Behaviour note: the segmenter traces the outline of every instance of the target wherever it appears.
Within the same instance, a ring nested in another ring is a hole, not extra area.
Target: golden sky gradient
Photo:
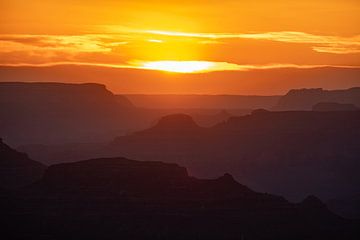
[[[179,75],[220,71],[250,71],[272,69],[307,69],[331,66],[339,68],[360,68],[360,0],[333,0],[301,1],[279,0],[275,1],[197,0],[166,1],[155,0],[125,1],[105,0],[64,0],[60,1],[50,0],[1,0],[0,5],[0,64],[4,67],[46,67],[67,64],[132,69],[160,70],[173,72]],[[139,92],[146,91],[139,85]]]

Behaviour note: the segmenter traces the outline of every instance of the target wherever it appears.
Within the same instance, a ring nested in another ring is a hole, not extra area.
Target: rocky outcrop
[[[128,129],[130,121],[130,112],[133,108],[126,98],[116,97],[102,85],[93,83],[79,84],[51,83],[8,83],[4,82],[0,84],[0,130],[4,138],[13,145],[27,144],[31,143],[47,143],[88,142],[101,141],[112,138],[115,135]]]
[[[0,140],[0,187],[6,189],[21,187],[32,183],[40,179],[46,167],[42,164],[31,159],[24,153],[18,152],[14,150],[8,146]]]
[[[174,134],[179,133],[183,134],[188,133],[192,133],[197,131],[201,131],[203,128],[196,124],[194,120],[193,120],[191,116],[184,114],[171,114],[173,115],[168,115],[163,117],[152,127],[143,131],[137,132],[137,134],[150,134],[154,132],[156,133],[167,134]]]

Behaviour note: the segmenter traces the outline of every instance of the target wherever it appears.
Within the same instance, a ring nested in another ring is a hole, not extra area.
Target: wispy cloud
[[[225,43],[218,40],[231,39],[244,39],[263,40],[287,43],[308,44],[313,51],[321,53],[340,54],[355,54],[360,52],[360,35],[349,37],[345,37],[330,35],[322,35],[312,34],[304,32],[292,31],[264,32],[266,33],[224,33],[184,32],[157,30],[141,30],[120,26],[102,26],[98,28],[103,29],[106,33],[115,34],[127,34],[141,36],[148,34],[148,35],[163,36],[178,38],[193,38],[204,39],[198,43],[214,44]]]
[[[210,66],[202,71],[217,71],[234,70],[238,71],[255,69],[278,68],[288,67],[295,68],[300,68],[326,66],[332,66],[347,63],[344,56],[336,56],[340,54],[360,54],[360,36],[349,37],[329,36],[317,35],[301,32],[236,33],[195,33],[149,30],[140,30],[124,28],[118,28],[116,32],[113,27],[111,32],[82,34],[78,35],[50,35],[28,34],[0,34],[0,64],[18,66],[26,64],[30,66],[46,66],[64,64],[92,65],[110,67],[147,68],[146,65],[136,64],[130,59],[146,59],[147,62],[164,60],[189,60],[184,64],[188,66],[190,59],[196,66],[195,61],[206,66],[209,62]],[[273,48],[273,44],[267,45],[267,41],[297,44],[301,45],[301,49],[292,46],[291,58],[284,63],[273,54],[269,62],[282,62],[281,64],[256,65],[257,61],[253,61],[248,65],[237,63],[245,63],[243,59],[238,60],[232,52],[224,52],[223,49],[227,49],[225,44],[229,43],[228,39],[266,40],[261,42],[262,46]],[[305,46],[315,50],[308,56],[324,56],[323,53],[332,54],[329,58],[311,61],[296,61],[296,54]],[[208,58],[212,61],[199,61],[200,55],[196,55],[200,47],[203,52],[215,52],[212,56]],[[183,51],[182,46],[188,47],[190,58],[177,58],[174,54]],[[349,65],[353,65],[357,62],[353,60],[356,56],[349,55]],[[163,60],[157,56],[165,56]],[[305,65],[310,62],[315,65]]]
[[[164,41],[163,40],[155,39],[149,39],[146,41],[156,43],[163,43]]]
[[[328,67],[347,68],[355,68],[359,70],[360,66],[349,66],[343,65],[339,66],[327,65],[307,65],[285,64],[276,64],[254,65],[245,65],[233,63],[223,62],[201,61],[148,61],[134,60],[129,62],[126,64],[116,64],[98,63],[63,61],[64,62],[41,63],[20,63],[0,64],[0,66],[15,67],[47,67],[67,65],[82,66],[91,66],[100,67],[133,69],[137,69],[161,71],[166,71],[182,73],[202,73],[206,72],[229,71],[248,71],[255,70],[278,69],[290,68],[303,69],[308,69]],[[181,70],[190,66],[194,66],[191,68],[185,71]]]
[[[127,41],[117,41],[113,36],[104,34],[96,34],[74,35],[40,35],[18,34],[5,34],[0,36],[0,52],[25,51],[39,51],[72,52],[76,53],[83,52],[110,52],[112,47],[120,45],[127,44]]]
[[[0,64],[0,66],[9,67],[46,67],[61,66],[65,65],[84,66],[96,66],[100,67],[119,68],[137,68],[139,67],[128,65],[117,64],[99,63],[84,62],[64,61],[60,61],[58,62],[38,63],[8,63]]]
[[[333,45],[323,46],[317,46],[313,47],[313,50],[317,52],[324,53],[343,54],[356,54],[360,53],[360,47],[358,46],[343,46],[336,44],[331,44]]]
[[[97,58],[99,62],[110,60],[105,59],[103,55],[107,55],[110,59],[114,58],[113,50],[128,44],[128,41],[111,35],[103,34],[66,35],[42,35],[20,34],[4,34],[0,36],[0,63],[49,63],[61,61],[92,61]]]
[[[339,54],[360,53],[360,35],[352,37],[327,36],[325,35],[317,35],[301,32],[286,31],[278,32],[256,33],[197,33],[175,32],[167,31],[151,30],[147,30],[146,33],[154,35],[160,35],[178,37],[203,38],[208,39],[237,39],[235,38],[245,39],[264,40],[288,43],[311,44],[311,48],[316,52],[331,53]]]

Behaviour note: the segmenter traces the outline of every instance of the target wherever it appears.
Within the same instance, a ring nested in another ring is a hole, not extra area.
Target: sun
[[[180,73],[186,73],[203,72],[208,70],[212,68],[214,64],[215,63],[204,61],[154,61],[150,62],[145,62],[142,64],[142,68],[146,69],[157,70]]]

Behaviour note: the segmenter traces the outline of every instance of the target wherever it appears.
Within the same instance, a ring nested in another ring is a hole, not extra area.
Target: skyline
[[[288,75],[294,73],[297,79],[297,71],[330,67],[340,70],[354,69],[355,75],[351,77],[356,86],[360,86],[359,72],[360,66],[360,15],[360,2],[351,0],[343,1],[303,1],[299,4],[284,0],[252,2],[248,1],[170,1],[166,3],[157,0],[143,1],[82,1],[34,1],[27,3],[19,0],[11,1],[6,0],[1,3],[0,40],[0,67],[16,69],[20,72],[29,67],[44,68],[72,65],[75,72],[79,65],[84,67],[121,69],[122,75],[106,85],[118,92],[128,92],[173,93],[171,89],[158,85],[149,90],[142,82],[135,91],[125,88],[121,91],[121,84],[114,81],[126,81],[136,76],[138,71],[150,70],[164,72],[162,76],[169,77],[169,82],[177,74],[176,79],[204,78],[212,72],[216,73],[219,81],[236,81],[236,76],[246,72],[254,73],[264,71],[277,70],[284,72],[278,77],[288,79]],[[235,92],[254,94],[265,92],[260,84],[258,90],[254,89],[243,90],[244,81],[240,76],[238,85],[234,84]],[[304,85],[295,84],[294,87],[327,87],[326,84],[307,84],[304,78]],[[347,86],[340,77],[330,88],[343,88]],[[201,94],[214,92],[216,84],[210,90],[203,88],[194,91]],[[86,74],[76,81],[88,82]],[[269,91],[269,94],[278,94],[284,90]],[[151,82],[150,76],[155,74],[151,73],[144,78]],[[101,82],[105,80],[91,78],[91,81]],[[235,93],[229,89],[219,93]],[[10,81],[2,74],[1,81]],[[291,84],[284,82],[282,89]],[[224,79],[230,75],[235,79]]]

